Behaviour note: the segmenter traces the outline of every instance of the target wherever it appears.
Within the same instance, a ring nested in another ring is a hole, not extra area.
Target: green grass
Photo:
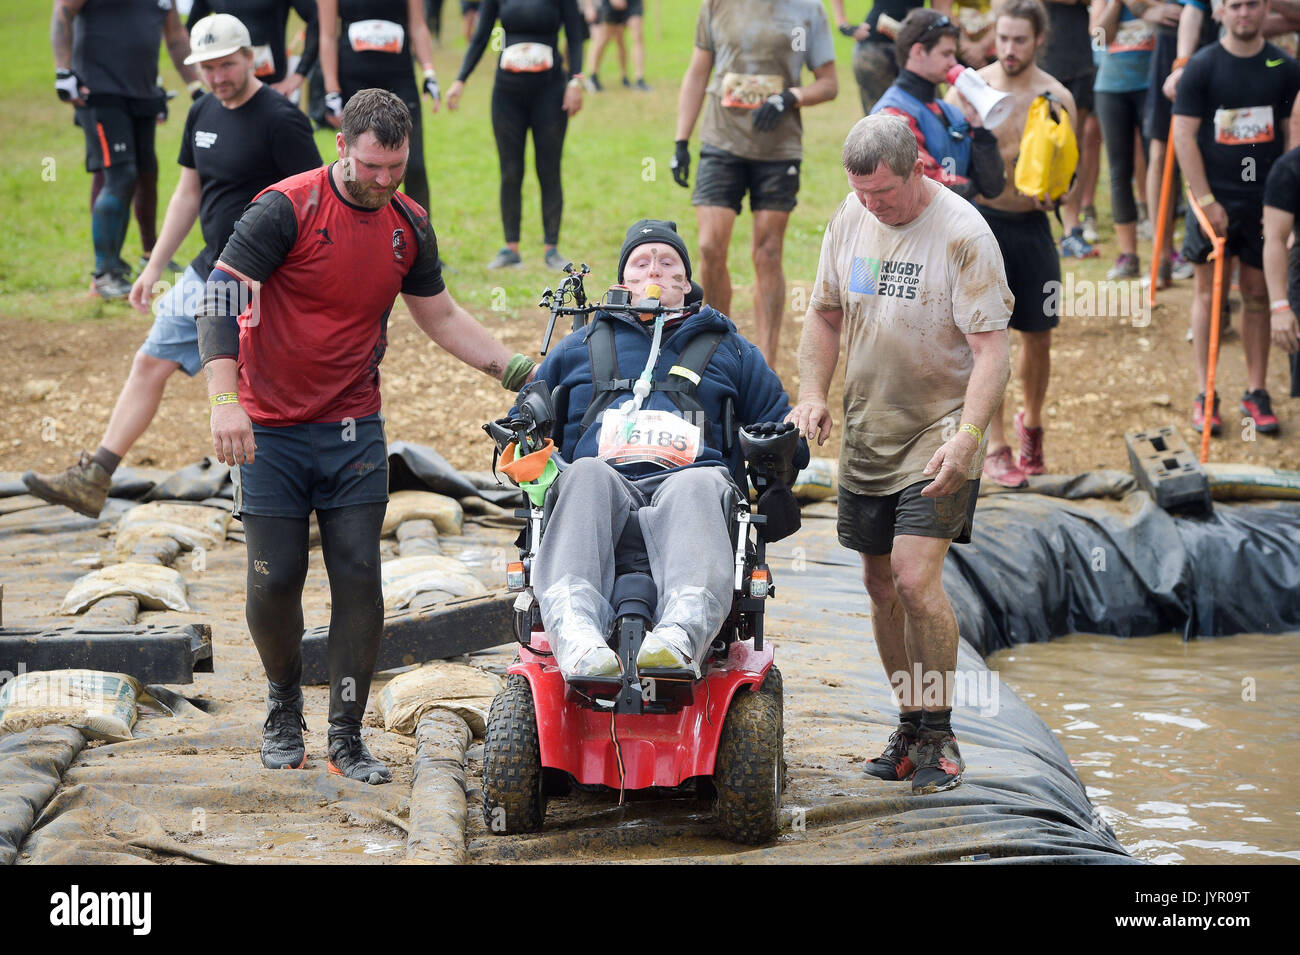
[[[101,303],[85,294],[92,260],[88,216],[89,177],[82,166],[83,141],[69,108],[53,95],[47,0],[17,0],[0,10],[0,143],[0,194],[6,225],[0,232],[0,315],[45,320],[81,320],[126,311],[127,305]],[[625,227],[641,216],[675,219],[692,252],[697,248],[696,218],[687,191],[674,184],[669,170],[679,82],[691,53],[697,6],[692,0],[651,0],[646,17],[648,95],[618,89],[615,49],[607,48],[602,73],[608,92],[587,96],[584,111],[570,124],[564,155],[565,212],[560,248],[568,257],[591,265],[590,291],[611,283]],[[489,112],[493,65],[486,56],[470,79],[458,112],[425,113],[425,151],[431,191],[431,214],[445,260],[457,271],[447,277],[453,295],[481,318],[539,317],[535,305],[542,287],[556,278],[540,265],[542,249],[538,191],[530,151],[523,192],[522,271],[488,272],[483,266],[502,244],[498,199],[498,169]],[[789,283],[812,283],[824,226],[848,190],[837,158],[844,135],[861,112],[850,65],[852,41],[835,34],[840,84],[839,98],[806,112],[802,190],[786,236],[785,265]],[[184,119],[183,94],[166,124],[158,129],[159,227],[179,172],[175,161]],[[731,255],[737,317],[748,315],[753,274],[748,252],[752,220],[747,210],[737,221]],[[446,45],[434,57],[445,90],[457,73],[464,46],[457,18],[448,14]],[[139,239],[133,224],[123,255],[130,262],[139,257]],[[197,227],[182,246],[182,262],[202,246]],[[317,139],[326,160],[336,155],[332,133],[320,132]],[[181,86],[164,52],[159,70],[169,87]],[[1104,173],[1098,203],[1104,221],[1108,217]],[[692,140],[692,182],[698,160],[698,128]]]

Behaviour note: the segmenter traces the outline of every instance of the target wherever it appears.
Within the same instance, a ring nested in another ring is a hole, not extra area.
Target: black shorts
[[[933,482],[929,480],[918,482],[887,496],[858,495],[841,487],[838,492],[837,534],[841,545],[866,555],[881,556],[891,553],[895,536],[906,535],[946,539],[958,543],[970,543],[980,480],[967,481],[956,493],[938,498],[926,498],[920,493]]]
[[[1096,78],[1096,68],[1084,74],[1068,79],[1057,78],[1070,93],[1074,100],[1077,110],[1091,112],[1095,110],[1095,98],[1093,86]],[[1081,140],[1082,136],[1081,130],[1078,134]]]
[[[800,160],[759,161],[745,159],[712,146],[702,146],[691,205],[728,207],[739,215],[746,190],[749,194],[751,210],[755,212],[765,210],[788,212],[795,208],[800,184]]]
[[[162,98],[139,99],[111,96],[90,96],[86,107],[75,108],[76,123],[82,128],[86,144],[85,165],[87,172],[96,172],[120,164],[134,162],[139,173],[152,172],[158,168],[155,147],[155,134],[158,116],[165,102]]]
[[[1148,140],[1167,141],[1169,134],[1173,103],[1164,95],[1162,87],[1172,70],[1172,65],[1177,53],[1177,39],[1176,32],[1157,30],[1154,47],[1150,63],[1149,83],[1143,108],[1143,134]]]
[[[598,14],[598,22],[613,25],[623,25],[632,17],[644,17],[643,0],[627,0],[626,8],[621,10],[612,7],[608,0],[602,0]]]
[[[1059,256],[1046,213],[1039,211],[1012,213],[995,210],[976,204],[995,236],[1003,257],[1008,284],[1014,297],[1014,305],[1009,324],[1011,328],[1024,332],[1041,332],[1058,326],[1061,276]],[[1049,308],[1049,300],[1058,306]]]
[[[382,415],[377,413],[359,419],[328,423],[305,423],[279,427],[253,426],[256,447],[254,462],[238,466],[234,513],[271,517],[308,518],[314,509],[325,510],[345,506],[388,501],[387,449]]]
[[[1241,263],[1262,270],[1263,241],[1262,232],[1262,194],[1259,200],[1226,198],[1219,200],[1227,214],[1229,222],[1225,246],[1225,258],[1239,257]],[[1193,211],[1189,209],[1186,215],[1185,234],[1182,257],[1196,264],[1205,264],[1213,247],[1211,242],[1202,231]]]

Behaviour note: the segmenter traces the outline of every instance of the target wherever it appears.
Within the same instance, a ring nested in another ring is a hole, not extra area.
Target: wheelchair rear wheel
[[[493,701],[487,720],[483,768],[482,808],[485,825],[497,835],[536,831],[542,827],[546,800],[545,778],[541,765],[535,710],[530,684],[524,676],[512,673],[507,680],[507,686]]]

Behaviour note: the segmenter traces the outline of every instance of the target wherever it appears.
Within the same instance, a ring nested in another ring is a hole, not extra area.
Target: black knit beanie
[[[626,262],[636,247],[648,243],[663,243],[672,246],[681,256],[685,269],[687,281],[691,279],[691,263],[684,241],[678,234],[675,222],[664,220],[642,219],[629,228],[622,247],[618,267],[618,282],[623,282]]]

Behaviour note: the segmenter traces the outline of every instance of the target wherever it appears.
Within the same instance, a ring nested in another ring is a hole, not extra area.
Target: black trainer
[[[390,770],[370,754],[359,735],[330,737],[328,771],[332,773],[376,785],[391,781],[392,777]]]
[[[918,752],[917,747],[918,728],[910,722],[902,722],[891,735],[881,756],[872,759],[864,769],[865,774],[887,781],[902,781],[911,777],[917,763]]]
[[[918,732],[917,745],[918,758],[915,771],[912,777],[912,794],[929,794],[952,789],[960,785],[965,766],[954,735],[951,731],[922,729]]]
[[[307,727],[301,711],[301,697],[297,706],[276,700],[270,700],[268,714],[264,723],[261,753],[263,765],[269,769],[301,769],[305,763],[305,750],[303,732]]]

